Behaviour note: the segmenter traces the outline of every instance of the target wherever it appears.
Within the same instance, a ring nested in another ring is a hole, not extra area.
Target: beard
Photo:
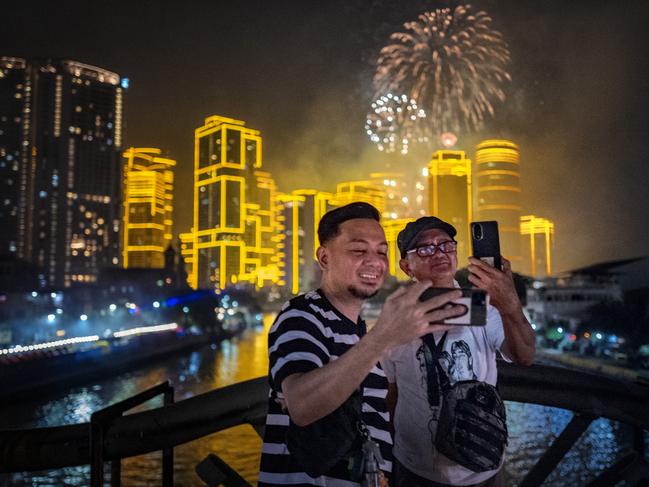
[[[378,293],[378,289],[371,291],[366,291],[352,285],[347,288],[349,293],[356,298],[363,299],[368,299],[374,297]]]

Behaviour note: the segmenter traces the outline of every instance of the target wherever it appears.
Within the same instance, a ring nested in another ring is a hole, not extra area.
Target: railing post
[[[97,417],[93,414],[91,417],[90,430],[91,467],[91,487],[103,487],[104,474],[103,441],[103,427],[101,423],[97,421]]]
[[[174,464],[173,447],[163,449],[162,454],[162,483],[163,487],[173,487],[173,474]],[[170,386],[164,393],[163,399],[164,401],[164,405],[167,406],[174,403],[174,389]]]
[[[164,406],[174,403],[174,389],[167,380],[136,395],[95,412],[91,416],[90,429],[91,487],[104,487],[104,434],[114,419],[123,415],[123,413],[163,393]],[[162,481],[163,487],[173,487],[173,446],[162,450]],[[121,458],[116,458],[111,460],[111,487],[117,487],[121,486]]]
[[[595,418],[590,415],[578,413],[574,413],[572,419],[539,460],[528,472],[518,487],[537,487],[541,485],[576,442],[586,430]]]
[[[121,459],[115,459],[111,461],[111,487],[121,487]]]

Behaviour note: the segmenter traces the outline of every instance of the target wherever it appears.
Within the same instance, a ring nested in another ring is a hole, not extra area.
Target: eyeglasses
[[[409,254],[415,252],[416,252],[419,257],[424,257],[433,256],[436,252],[438,250],[445,254],[455,252],[457,248],[457,242],[453,240],[447,240],[449,241],[444,241],[437,244],[430,244],[418,247],[410,250],[405,253]]]

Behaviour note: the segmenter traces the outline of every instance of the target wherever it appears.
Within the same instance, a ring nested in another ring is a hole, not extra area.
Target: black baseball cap
[[[405,258],[407,252],[416,246],[419,235],[426,230],[435,229],[440,229],[444,231],[452,238],[456,235],[457,231],[452,225],[434,216],[426,216],[420,218],[413,222],[409,222],[403,230],[398,234],[397,241],[397,245],[401,254],[401,258]]]

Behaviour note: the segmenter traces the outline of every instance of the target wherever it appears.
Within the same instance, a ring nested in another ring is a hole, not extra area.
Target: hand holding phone
[[[502,262],[499,241],[498,225],[497,221],[481,221],[470,223],[473,256],[494,267],[502,271]]]

